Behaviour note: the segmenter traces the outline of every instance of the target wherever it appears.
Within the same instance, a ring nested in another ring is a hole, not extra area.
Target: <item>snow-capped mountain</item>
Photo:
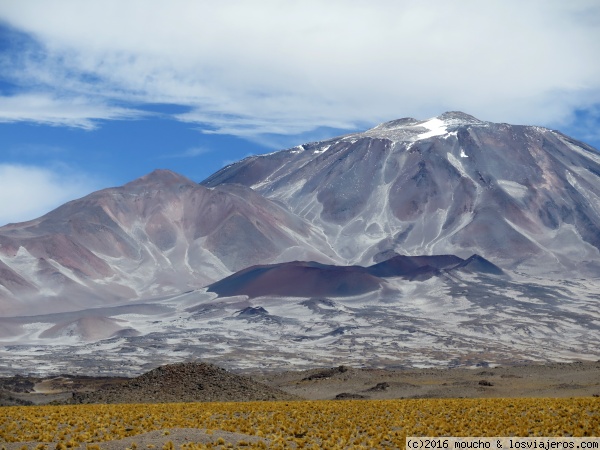
[[[462,113],[450,112],[429,120],[403,119],[385,123],[370,130],[242,160],[224,168],[200,184],[169,171],[157,171],[118,188],[105,189],[65,205],[34,221],[0,227],[0,373],[73,371],[130,374],[162,363],[201,358],[232,368],[262,367],[274,368],[348,364],[378,366],[495,364],[528,361],[563,361],[600,358],[600,155],[595,149],[551,129],[484,122]]]
[[[382,124],[368,131],[305,145],[268,155],[250,157],[222,169],[203,182],[207,186],[235,183],[248,186],[267,197],[285,204],[295,213],[324,231],[332,248],[349,263],[366,265],[376,261],[379,253],[391,250],[408,255],[454,254],[464,258],[476,252],[503,267],[542,274],[570,271],[600,275],[600,155],[597,151],[558,132],[539,127],[489,123],[459,112],[450,112],[429,120],[402,119]]]

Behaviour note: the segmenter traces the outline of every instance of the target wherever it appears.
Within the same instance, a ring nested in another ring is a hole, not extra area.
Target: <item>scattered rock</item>
[[[554,387],[557,389],[580,389],[584,387],[584,386],[578,384],[568,383],[559,383],[561,384],[556,384]]]
[[[374,386],[367,390],[370,391],[383,391],[387,390],[390,386],[390,384],[386,382],[382,382],[378,383]]]
[[[310,375],[302,379],[302,381],[312,381],[314,380],[330,378],[340,373],[344,373],[348,371],[348,366],[341,365],[335,368],[326,369]]]
[[[14,377],[3,379],[1,383],[1,387],[6,390],[17,393],[29,393],[33,391],[36,382],[39,381],[37,378],[32,378],[19,375],[15,375]]]
[[[351,393],[341,393],[336,395],[334,399],[337,400],[359,399],[365,399],[369,397],[367,397],[359,394]]]
[[[29,401],[23,400],[13,396],[9,392],[1,391],[0,389],[0,406],[21,406],[32,405],[33,403]]]

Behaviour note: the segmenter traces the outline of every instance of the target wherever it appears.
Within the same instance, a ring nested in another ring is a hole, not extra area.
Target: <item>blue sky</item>
[[[230,162],[244,157],[367,128],[384,121],[405,117],[426,119],[450,110],[461,110],[484,120],[552,127],[600,148],[600,3],[596,1],[531,0],[526,2],[507,0],[419,0],[243,1],[133,0],[125,2],[113,0],[1,0],[0,5],[0,224],[32,219],[65,202],[101,188],[123,184],[158,168],[170,168],[198,182]]]

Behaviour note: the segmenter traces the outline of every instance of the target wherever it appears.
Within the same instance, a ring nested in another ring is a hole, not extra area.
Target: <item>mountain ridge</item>
[[[220,297],[227,297],[245,295],[251,298],[270,296],[311,298],[326,297],[349,297],[362,295],[371,292],[386,289],[386,278],[402,278],[408,280],[425,280],[451,273],[456,270],[463,270],[473,273],[482,273],[499,276],[505,274],[500,268],[478,255],[473,255],[466,260],[450,255],[412,256],[398,255],[368,267],[356,266],[327,265],[311,261],[294,261],[276,264],[251,266],[207,286],[207,292],[214,292]]]
[[[202,286],[257,261],[270,262],[286,254],[320,259],[324,262],[333,262],[332,258],[323,253],[320,248],[327,250],[319,231],[281,206],[240,185],[231,185],[208,189],[172,171],[156,171],[120,187],[104,189],[68,203],[35,220],[0,228],[0,297],[26,299],[45,289],[47,298],[70,297],[75,301],[68,308],[86,306],[78,298],[89,297],[88,305],[181,291]]]
[[[169,170],[157,170],[123,186],[106,189],[68,203],[33,221],[0,227],[0,371],[38,370],[113,373],[126,367],[138,371],[149,365],[200,358],[238,369],[257,367],[268,369],[345,364],[383,366],[397,365],[442,366],[598,359],[598,298],[600,274],[600,156],[589,146],[549,129],[484,122],[457,111],[426,120],[398,119],[368,130],[245,159],[224,168],[199,184]]]
[[[244,184],[272,199],[281,201],[297,214],[324,230],[333,249],[351,263],[370,264],[377,253],[390,249],[409,254],[455,254],[462,257],[477,253],[493,259],[503,267],[540,273],[585,271],[591,275],[600,273],[600,236],[600,155],[587,145],[544,127],[486,123],[464,113],[451,112],[423,121],[402,119],[385,123],[364,132],[300,146],[273,154],[250,157],[216,172],[201,183],[208,186],[230,183]]]

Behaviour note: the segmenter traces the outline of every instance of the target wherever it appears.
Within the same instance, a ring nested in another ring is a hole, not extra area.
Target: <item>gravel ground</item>
[[[403,398],[442,398],[527,397],[559,397],[600,396],[600,361],[594,362],[557,363],[539,365],[506,366],[490,368],[412,369],[386,370],[382,369],[357,369],[345,367],[305,371],[268,373],[264,374],[254,373],[254,379],[270,386],[275,387],[297,396],[312,400],[344,398],[390,399]]]
[[[102,450],[123,450],[131,447],[135,443],[137,449],[140,450],[154,448],[160,450],[167,442],[172,442],[177,450],[184,444],[195,443],[209,444],[208,443],[218,444],[220,437],[226,442],[238,446],[240,442],[253,443],[263,441],[268,447],[269,441],[259,437],[239,433],[235,433],[219,430],[212,430],[209,435],[205,429],[187,429],[169,429],[153,431],[119,440],[102,442],[95,444],[86,444],[92,447],[96,445]],[[20,443],[6,443],[0,444],[0,449],[4,446],[6,450],[20,450],[25,446],[29,449],[36,449],[41,444],[37,442],[22,442]],[[42,443],[48,450],[56,448],[56,443]],[[80,448],[85,449],[87,445],[83,444]],[[217,446],[214,448],[221,448]]]
[[[553,397],[600,396],[600,361],[594,362],[552,363],[541,365],[519,365],[496,367],[433,369],[377,369],[341,367],[315,369],[307,371],[247,372],[243,375],[234,374],[211,364],[184,363],[161,367],[136,378],[126,379],[96,379],[92,377],[77,380],[76,385],[66,376],[36,382],[33,389],[19,377],[17,389],[14,378],[0,379],[0,406],[73,402],[78,403],[137,403],[227,401],[366,398],[370,399],[475,397]]]

